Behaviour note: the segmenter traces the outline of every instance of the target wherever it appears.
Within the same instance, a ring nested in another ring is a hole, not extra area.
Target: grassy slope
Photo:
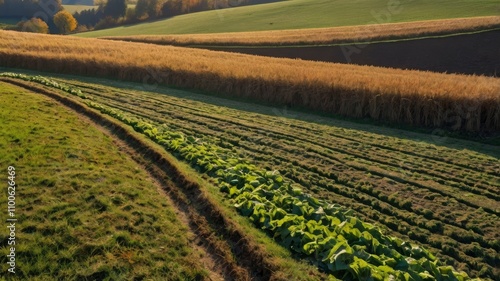
[[[162,34],[207,33],[270,30],[342,26],[375,23],[400,22],[422,20],[450,18],[495,15],[499,13],[500,5],[497,0],[485,0],[481,1],[467,0],[458,1],[450,0],[438,0],[400,1],[402,3],[390,17],[379,20],[372,15],[372,11],[376,14],[382,11],[388,11],[388,0],[360,0],[353,2],[349,0],[291,0],[275,3],[203,12],[179,16],[170,19],[130,26],[79,34],[78,36],[87,37]]]
[[[12,18],[8,18],[0,17],[0,23],[3,24],[9,25],[13,25],[17,24],[20,20],[19,18],[19,20]]]
[[[11,26],[15,26],[21,19],[17,19],[9,18],[0,17],[0,29],[4,29]]]
[[[469,254],[479,249],[477,243],[469,244],[468,239],[493,245],[498,236],[495,232],[494,216],[460,202],[464,200],[492,208],[498,205],[498,201],[480,198],[470,192],[457,192],[457,187],[487,186],[491,189],[500,184],[497,176],[491,176],[498,167],[498,151],[493,147],[441,137],[437,135],[416,134],[402,131],[368,126],[264,107],[253,106],[206,97],[188,92],[156,88],[159,92],[180,97],[182,100],[132,91],[113,89],[96,85],[84,85],[74,82],[87,88],[91,93],[95,87],[99,96],[109,96],[108,104],[113,104],[113,100],[120,99],[119,107],[163,123],[171,123],[180,131],[211,135],[215,134],[226,142],[239,144],[233,148],[241,155],[247,155],[260,166],[279,170],[299,184],[320,196],[355,209],[361,217],[369,221],[374,220],[386,227],[391,234],[419,241],[439,253],[444,259],[462,269],[468,269],[473,275],[488,274],[488,268],[479,257]],[[196,100],[265,113],[267,116],[185,100]],[[275,115],[310,120],[330,126],[302,122],[268,115]],[[481,250],[481,255],[498,256],[490,246]],[[117,82],[117,86],[133,87],[141,85]],[[340,181],[327,178],[332,172]],[[445,194],[432,192],[433,188],[441,189]],[[436,222],[441,226],[440,230],[433,230]],[[372,205],[365,203],[368,199],[377,204]],[[134,103],[141,103],[141,108],[134,107]],[[320,142],[327,148],[317,147]],[[386,210],[379,213],[380,205]],[[478,261],[479,267],[472,266]],[[403,179],[402,183],[393,180]],[[353,190],[350,196],[345,195]]]
[[[99,6],[78,5],[63,5],[64,9],[71,13],[72,14],[76,12],[81,12],[79,11],[86,10],[96,8]]]
[[[130,280],[140,276],[165,280],[181,277],[190,278],[205,274],[198,257],[189,247],[185,229],[176,217],[174,211],[158,193],[157,187],[143,170],[122,152],[111,139],[52,100],[6,84],[0,84],[0,135],[0,166],[7,178],[7,167],[14,164],[17,175],[17,213],[19,221],[16,225],[18,243],[17,247],[17,280],[44,280],[51,279],[70,280],[85,278],[104,280],[107,276],[114,280],[125,279]],[[1,247],[1,272],[6,272],[6,258],[7,248]],[[6,196],[1,195],[0,204],[6,206]],[[7,231],[1,231],[0,238],[3,242]],[[6,212],[1,212],[4,221]]]
[[[97,9],[98,7],[98,6],[80,5],[63,5],[64,9],[71,13],[71,14],[85,10],[94,9],[94,8]],[[128,4],[128,8],[134,8],[135,6],[135,4]]]

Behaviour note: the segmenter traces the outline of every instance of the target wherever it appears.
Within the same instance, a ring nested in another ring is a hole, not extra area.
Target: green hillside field
[[[82,5],[63,5],[64,9],[73,14],[76,12],[80,12],[84,10],[95,9],[93,8],[98,8],[98,6]]]
[[[1,216],[2,220],[15,218],[15,243],[7,247],[7,231],[0,232],[0,240],[5,241],[0,249],[1,272],[10,280],[133,280],[145,278],[163,280],[203,278],[207,273],[200,261],[200,253],[190,246],[189,241],[192,237],[186,226],[182,224],[173,207],[158,190],[154,180],[117,146],[116,142],[74,112],[45,96],[4,83],[0,82],[0,135],[0,163],[5,180],[5,186],[0,202],[3,206],[7,206],[7,172],[16,188],[8,189],[15,203],[15,211],[7,216],[7,207]],[[12,251],[10,247],[15,247],[15,274],[8,273],[7,269],[11,267],[7,262]]]
[[[80,12],[84,10],[95,9],[96,9],[100,6],[84,5],[63,5],[64,9],[73,14],[76,12]],[[135,6],[135,4],[128,4],[128,8],[134,8]]]
[[[275,30],[326,27],[358,25],[378,23],[403,22],[423,20],[498,15],[500,11],[500,3],[496,0],[463,0],[459,1],[449,0],[415,0],[359,0],[355,1],[343,0],[334,1],[328,0],[290,0],[279,2],[220,10],[214,10],[184,15],[162,20],[134,25],[78,34],[77,36],[90,37],[159,34],[183,34]]]
[[[12,18],[0,17],[0,29],[2,29],[7,28],[7,27],[16,25],[19,20]]]

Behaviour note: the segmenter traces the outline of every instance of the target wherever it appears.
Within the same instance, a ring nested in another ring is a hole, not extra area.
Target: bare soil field
[[[486,32],[445,37],[423,39],[404,41],[362,44],[309,47],[254,47],[250,48],[238,47],[208,47],[212,50],[220,50],[247,54],[308,60],[378,66],[407,69],[425,70],[429,71],[492,76],[500,77],[500,30]]]

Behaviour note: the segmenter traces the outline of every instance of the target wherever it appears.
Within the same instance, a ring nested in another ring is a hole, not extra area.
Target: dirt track
[[[277,57],[298,58],[306,60],[310,60],[380,66],[397,68],[435,71],[440,72],[471,74],[479,74],[500,77],[500,30],[450,37],[383,43],[377,43],[365,45],[333,46],[318,47],[258,48],[233,48],[209,47],[213,50],[219,50],[249,54]]]

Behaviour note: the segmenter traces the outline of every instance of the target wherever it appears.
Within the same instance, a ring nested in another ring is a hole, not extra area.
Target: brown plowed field
[[[364,45],[361,44],[313,47],[256,47],[250,48],[210,47],[211,50],[219,50],[249,54],[276,57],[297,58],[309,60],[367,65],[408,69],[425,70],[429,71],[494,76],[500,77],[500,30],[446,37],[393,42],[376,43]]]

